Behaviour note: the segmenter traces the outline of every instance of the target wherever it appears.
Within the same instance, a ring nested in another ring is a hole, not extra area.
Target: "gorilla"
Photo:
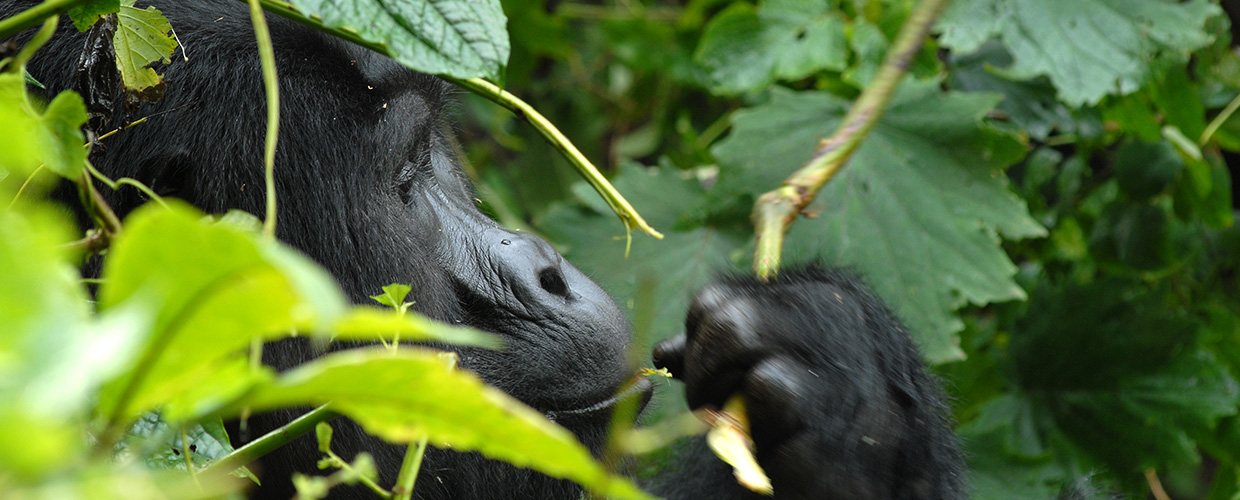
[[[408,70],[387,58],[283,18],[269,16],[281,87],[281,125],[275,177],[279,196],[278,237],[327,268],[354,302],[363,303],[391,282],[410,284],[417,312],[442,321],[470,325],[505,337],[502,352],[459,348],[460,365],[562,424],[598,454],[619,387],[633,376],[625,362],[629,336],[625,318],[605,293],[541,239],[501,227],[478,211],[469,181],[458,165],[450,128],[443,120],[452,89],[440,79]],[[653,359],[684,382],[691,407],[719,407],[735,393],[745,397],[758,461],[772,478],[776,498],[858,500],[960,499],[965,497],[962,461],[938,384],[926,371],[902,324],[856,277],[838,270],[807,266],[766,283],[747,277],[724,278],[698,293],[687,315],[685,333],[656,346]],[[136,178],[163,196],[180,198],[211,214],[236,209],[264,213],[263,159],[265,102],[259,58],[246,5],[234,0],[154,1],[172,23],[187,52],[166,67],[166,96],[129,111],[149,121],[107,139],[94,164],[107,176]],[[415,494],[418,499],[581,499],[579,486],[474,454],[428,449]],[[684,440],[645,488],[665,498],[762,498],[737,486],[729,466],[716,458],[698,438]],[[59,34],[30,61],[29,71],[46,89],[31,89],[47,97],[74,87],[86,37],[64,19]],[[253,498],[284,499],[292,497],[291,472],[317,473],[315,438],[307,436],[261,460],[262,486],[251,492]],[[355,424],[337,421],[333,445],[346,460],[363,449],[375,455],[384,485],[393,483],[404,450],[367,435]],[[320,354],[309,345],[292,339],[265,348],[265,363],[285,370]],[[147,200],[136,189],[102,190],[107,202],[122,216]],[[286,423],[295,413],[277,412],[251,418],[251,437]],[[38,4],[34,0],[2,0],[0,18]],[[338,487],[331,498],[371,498],[370,491]],[[108,130],[123,123],[124,97],[119,95]]]

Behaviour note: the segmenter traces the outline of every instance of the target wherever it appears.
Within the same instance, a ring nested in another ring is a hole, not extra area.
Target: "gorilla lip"
[[[558,410],[551,410],[546,412],[547,416],[555,420],[563,417],[584,416],[604,411],[614,407],[623,401],[634,398],[639,398],[638,403],[637,413],[641,412],[649,402],[653,393],[653,384],[648,378],[637,375],[612,396],[600,401],[581,408]]]

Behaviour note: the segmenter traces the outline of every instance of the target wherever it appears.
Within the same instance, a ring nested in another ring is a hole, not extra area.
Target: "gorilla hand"
[[[719,408],[735,394],[744,397],[757,459],[772,480],[776,498],[897,499],[962,499],[961,461],[936,381],[926,374],[917,353],[903,327],[881,301],[850,274],[816,267],[787,272],[768,283],[745,277],[730,278],[699,292],[689,310],[685,333],[661,343],[654,349],[655,366],[665,367],[686,384],[686,398],[691,408]]]

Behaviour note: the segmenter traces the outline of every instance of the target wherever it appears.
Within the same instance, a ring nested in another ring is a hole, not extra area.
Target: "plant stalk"
[[[862,92],[833,134],[820,142],[813,156],[805,165],[795,172],[779,187],[760,196],[752,214],[756,237],[754,268],[756,274],[763,279],[769,279],[777,274],[785,233],[828,181],[838,172],[881,117],[896,88],[919,51],[935,20],[946,4],[948,0],[921,0],[905,22],[888,52],[878,72]]]

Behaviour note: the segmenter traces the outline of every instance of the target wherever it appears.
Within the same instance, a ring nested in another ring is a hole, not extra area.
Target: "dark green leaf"
[[[497,0],[414,0],[398,2],[387,2],[380,0],[354,0],[343,2],[332,0],[291,0],[291,4],[305,15],[319,17],[327,27],[352,30],[365,40],[386,45],[389,55],[406,66],[422,72],[468,78],[481,76],[498,79],[508,59],[510,47],[505,27],[506,19]]]
[[[821,256],[827,263],[857,268],[909,324],[929,360],[939,362],[962,357],[954,335],[962,326],[954,311],[967,303],[979,304],[1023,298],[1025,293],[1011,280],[1016,268],[998,245],[999,234],[1015,239],[1044,235],[1046,231],[1030,218],[1023,202],[1008,190],[1004,168],[1022,155],[1019,143],[982,125],[979,120],[996,103],[993,97],[953,93],[941,94],[935,82],[906,81],[889,110],[839,174],[825,186],[809,209],[812,217],[793,226],[784,245],[787,258]],[[714,150],[724,167],[716,190],[753,196],[773,188],[811,156],[818,141],[833,131],[848,104],[824,93],[775,91],[771,103],[736,114],[733,133]]]
[[[971,52],[996,33],[1014,57],[1014,64],[1005,71],[1015,77],[1023,79],[1045,74],[1056,87],[1062,100],[1072,106],[1096,103],[1104,96],[1128,94],[1151,80],[1149,61],[1162,57],[1183,62],[1189,53],[1208,44],[1212,39],[1204,30],[1205,20],[1221,13],[1217,5],[1203,0],[1181,2],[1160,0],[1138,1],[1112,0],[966,0],[963,4],[949,9],[940,24],[945,33],[943,44],[964,53]]]
[[[69,9],[67,13],[72,20],[76,28],[80,31],[85,31],[88,29],[104,16],[118,12],[120,8],[120,0],[92,0],[81,5]]]

